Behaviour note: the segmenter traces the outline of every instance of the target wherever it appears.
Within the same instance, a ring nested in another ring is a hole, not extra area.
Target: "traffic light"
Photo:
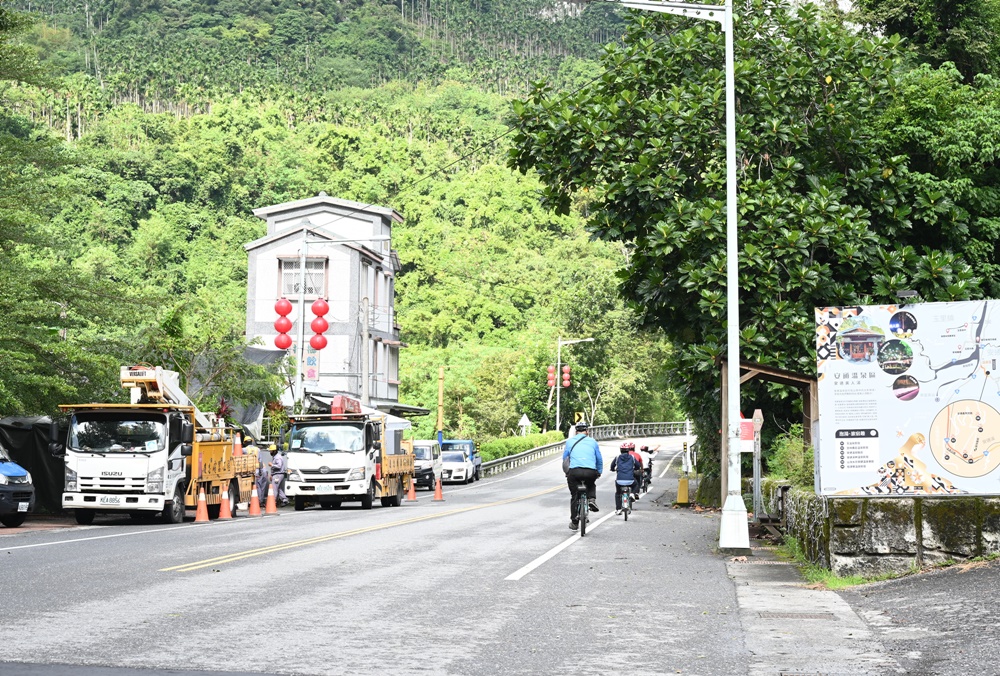
[[[547,379],[547,383],[548,387],[555,387],[556,384],[555,379],[555,366],[550,365],[547,369],[548,378]]]
[[[571,382],[570,377],[571,370],[569,365],[564,365],[562,368],[562,387],[566,388],[570,387]]]

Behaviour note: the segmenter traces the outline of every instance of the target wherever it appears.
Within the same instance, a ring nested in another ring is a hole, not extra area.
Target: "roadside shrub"
[[[812,488],[814,483],[814,455],[813,448],[804,443],[802,424],[796,424],[791,426],[789,430],[775,438],[772,448],[772,452],[768,460],[768,473],[772,478],[789,480],[793,485],[805,488]]]
[[[517,436],[501,438],[484,443],[479,448],[484,462],[514,455],[534,448],[565,440],[564,435],[559,431],[552,431],[545,433],[530,434],[526,436]]]

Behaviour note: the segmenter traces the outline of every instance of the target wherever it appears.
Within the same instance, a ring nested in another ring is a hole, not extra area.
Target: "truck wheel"
[[[237,517],[238,506],[240,499],[239,483],[235,478],[231,482],[229,489],[230,511],[233,518]]]
[[[305,509],[306,503],[304,496],[294,496],[294,511],[302,511]]]
[[[362,509],[368,510],[372,509],[373,505],[375,490],[375,484],[373,480],[369,486],[368,492],[362,497],[361,501],[361,505]]]
[[[182,486],[178,485],[175,490],[172,502],[164,507],[162,514],[162,521],[167,524],[176,524],[183,523],[186,508],[184,502],[184,494]]]
[[[401,506],[402,502],[402,498],[404,490],[403,485],[403,478],[397,479],[397,483],[395,495],[391,497],[390,506],[397,507]]]
[[[478,482],[481,478],[481,468],[476,468],[474,480]]]
[[[15,528],[22,525],[26,518],[26,513],[15,513],[2,516],[0,516],[0,523],[9,528]]]
[[[80,525],[91,525],[95,516],[95,511],[90,509],[78,509],[74,511],[75,521]]]

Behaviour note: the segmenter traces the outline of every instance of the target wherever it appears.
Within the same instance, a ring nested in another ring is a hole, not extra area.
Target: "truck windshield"
[[[448,463],[461,463],[465,461],[465,454],[458,452],[452,452],[450,453],[444,453],[442,459],[443,462]]]
[[[290,451],[319,453],[334,452],[350,452],[364,450],[364,432],[363,425],[341,423],[339,424],[293,427],[291,434]]]
[[[422,460],[431,460],[431,447],[422,447],[418,446],[414,448],[414,453],[415,459]]]
[[[71,422],[69,441],[69,448],[77,451],[103,453],[147,453],[164,449],[166,444],[166,415],[159,413],[149,413],[129,411],[118,413],[83,412],[75,414]]]

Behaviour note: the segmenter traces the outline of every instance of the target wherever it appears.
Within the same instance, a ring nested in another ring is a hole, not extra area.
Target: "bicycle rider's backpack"
[[[576,444],[579,443],[580,439],[577,439],[569,449],[569,451],[563,459],[562,466],[563,471],[564,475],[568,475],[568,471],[570,466],[571,453]]]

